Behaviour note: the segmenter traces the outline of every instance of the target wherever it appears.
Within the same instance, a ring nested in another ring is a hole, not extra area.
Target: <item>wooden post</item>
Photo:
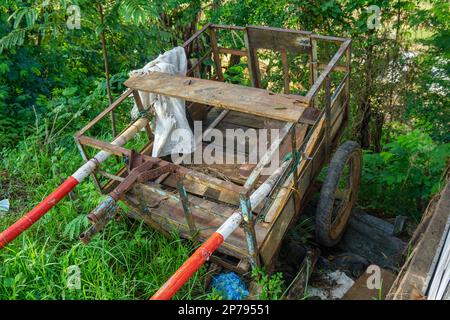
[[[106,86],[109,104],[110,105],[112,105],[113,101],[111,92],[109,76],[110,76],[107,50],[106,41],[106,36],[104,30],[102,30],[101,35],[102,48],[105,68],[105,72]],[[115,115],[113,109],[111,112],[111,120],[112,136],[116,138],[116,130]],[[100,16],[101,24],[104,25],[104,17],[103,8],[101,4],[98,5],[98,9]]]
[[[311,43],[310,65],[310,83],[311,87],[314,84],[318,77],[318,72],[317,51],[317,41],[312,39],[310,39]],[[317,109],[317,99],[315,98],[311,103],[311,107],[316,107]]]
[[[261,86],[260,76],[259,63],[257,55],[257,49],[253,47],[252,42],[251,44],[251,40],[249,37],[248,30],[247,28],[244,34],[245,42],[247,49],[247,55],[250,74],[251,79],[252,83],[252,86],[256,88],[260,88]]]
[[[213,58],[215,63],[216,71],[217,76],[220,81],[224,82],[224,75],[223,77],[221,62],[218,47],[217,38],[215,29],[211,27],[209,29],[211,41],[211,45],[213,54]]]
[[[284,92],[285,94],[289,94],[290,93],[290,89],[289,87],[290,83],[289,70],[289,66],[288,55],[286,49],[282,49],[281,52],[282,63],[283,69],[284,88]]]

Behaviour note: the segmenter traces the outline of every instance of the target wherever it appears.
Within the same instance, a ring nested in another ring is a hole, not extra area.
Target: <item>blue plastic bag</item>
[[[240,278],[237,274],[233,272],[223,273],[213,277],[212,284],[212,288],[216,290],[220,294],[221,294],[224,299],[229,300],[242,300],[248,297],[249,293],[244,282]]]

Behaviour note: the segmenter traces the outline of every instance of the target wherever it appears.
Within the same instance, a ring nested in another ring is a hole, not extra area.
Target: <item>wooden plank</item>
[[[230,111],[227,115],[223,120],[223,123],[230,124],[237,126],[244,126],[249,128],[262,129],[267,128],[265,124],[265,119],[261,117],[259,117],[249,114],[234,111]],[[272,121],[277,121],[278,123],[282,123],[282,122],[275,120]]]
[[[99,140],[86,136],[80,136],[76,138],[82,145],[86,145],[92,147],[109,152],[110,153],[119,156],[129,156],[131,152],[130,150],[120,146],[112,145],[111,143]]]
[[[305,137],[308,139],[306,147],[304,151],[304,157],[300,163],[298,167],[298,173],[302,184],[305,179],[301,177],[304,175],[305,169],[309,163],[314,159],[315,151],[319,148],[322,143],[323,131],[324,119],[322,116],[321,120],[316,128],[309,137]],[[283,203],[287,200],[294,185],[291,177],[286,182],[284,186],[280,191],[271,208],[267,213],[265,219],[266,222],[271,223],[278,217],[281,211],[281,207]],[[308,159],[309,156],[312,159]]]
[[[284,237],[294,218],[298,216],[301,212],[296,212],[295,207],[293,189],[293,181],[292,176],[287,181],[284,188],[281,189],[279,195],[272,206],[277,210],[271,223],[265,223],[269,230],[260,248],[260,252],[261,258],[265,265],[270,265],[281,244]],[[299,182],[296,187],[296,192],[299,196],[299,207],[304,207],[305,203],[308,199],[308,192],[314,179],[319,173],[325,159],[323,141],[318,145],[312,161],[303,160],[302,163],[307,166],[301,172]]]
[[[157,187],[138,183],[126,194],[127,201],[133,202],[135,208],[143,208],[136,212],[142,216],[147,215],[164,229],[169,232],[179,232],[182,237],[189,238],[190,234],[179,197],[176,193],[165,191]],[[203,241],[207,239],[237,208],[222,205],[190,195],[189,200],[192,204],[191,208],[198,231],[199,229],[198,240]],[[247,248],[245,235],[242,228],[237,228],[217,251],[242,259],[247,257]],[[267,229],[262,226],[256,227],[256,238],[258,243],[262,243],[267,233]]]
[[[257,53],[257,48],[253,47],[252,43],[250,42],[248,33],[248,29],[247,28],[244,34],[244,38],[246,47],[247,47],[247,51],[248,67],[251,81],[254,88],[260,88],[261,86],[261,76],[260,72],[259,61]]]
[[[306,107],[305,100],[303,96],[293,96],[281,94],[276,94],[263,89],[252,88],[238,85],[175,75],[171,75],[157,72],[154,72],[146,76],[129,78],[125,83],[126,86],[134,89],[182,99],[193,102],[201,103],[222,108],[269,118],[289,122],[297,122],[301,117]]]
[[[249,26],[245,28],[250,46],[254,49],[265,49],[277,51],[287,50],[288,52],[302,53],[310,52],[311,48],[309,44],[309,35],[312,33],[302,31],[267,27]]]
[[[414,242],[407,247],[409,248],[413,247],[413,252],[409,255],[408,259],[399,274],[392,289],[388,295],[388,299],[399,300],[418,299],[427,295],[427,289],[431,278],[435,270],[436,264],[436,257],[442,248],[443,240],[450,216],[450,180],[447,180],[447,184],[439,195],[430,201],[429,209],[425,212],[423,220],[417,229],[419,230],[419,234],[414,234],[413,238]]]
[[[395,274],[391,271],[387,269],[381,269],[380,276],[382,286],[381,290],[377,289],[369,289],[367,285],[371,279],[369,279],[373,273],[366,270],[356,281],[353,285],[345,294],[342,298],[342,300],[384,300],[392,285],[395,279]]]
[[[280,245],[283,237],[296,214],[294,206],[294,196],[293,198],[294,182],[291,174],[276,197],[271,207],[267,213],[263,224],[270,230],[260,248],[261,258],[265,264],[270,264]],[[306,195],[313,181],[322,167],[325,160],[323,134],[324,118],[323,116],[308,140],[305,149],[305,156],[298,166],[299,180],[295,188],[300,196],[300,207],[302,207],[306,198]],[[286,208],[288,202],[291,202],[290,208]]]
[[[193,121],[203,121],[208,114],[212,107],[207,105],[196,103],[192,103],[187,106],[190,113],[191,117]]]
[[[269,164],[276,153],[279,152],[280,146],[281,144],[290,132],[290,131],[294,124],[288,123],[280,131],[279,137],[276,140],[272,142],[270,147],[261,158],[244,185],[244,188],[250,190],[254,188],[259,177],[260,177],[261,173],[265,166]],[[276,155],[279,156],[279,154]]]
[[[247,50],[233,49],[228,48],[218,47],[218,52],[224,54],[228,54],[240,56],[247,56]]]
[[[321,41],[333,42],[336,43],[340,44],[344,42],[348,41],[351,39],[338,37],[332,36],[327,36],[315,34],[311,34],[311,39],[315,39]]]
[[[318,68],[317,45],[317,41],[312,39],[310,39],[311,49],[311,51],[309,55],[309,61],[310,77],[309,82],[311,87],[313,86],[315,82],[318,77]],[[312,100],[310,106],[317,108],[319,103],[317,98]]]
[[[212,24],[211,27],[216,29],[231,30],[240,31],[244,31],[245,29],[245,27],[240,26],[228,25]]]

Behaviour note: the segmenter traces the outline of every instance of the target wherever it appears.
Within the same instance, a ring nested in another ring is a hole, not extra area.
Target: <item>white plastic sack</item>
[[[172,154],[181,153],[189,153],[194,152],[195,148],[194,138],[186,117],[185,104],[185,100],[140,91],[139,93],[144,107],[147,111],[153,105],[154,112],[156,116],[156,122],[153,129],[154,139],[152,154],[153,157],[159,157]],[[145,76],[152,72],[162,72],[174,75],[186,75],[187,67],[187,61],[184,49],[181,47],[176,47],[171,50],[166,52],[146,65],[141,69],[130,72],[129,76],[134,77]],[[135,104],[130,114],[134,119],[140,113]],[[176,129],[183,129],[183,134],[172,135]]]

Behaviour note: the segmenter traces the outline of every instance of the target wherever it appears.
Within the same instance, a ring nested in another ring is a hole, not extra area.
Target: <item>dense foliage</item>
[[[389,1],[237,0],[218,1],[188,0],[72,0],[2,0],[0,11],[0,199],[9,198],[12,210],[0,218],[1,231],[30,209],[81,164],[72,135],[108,104],[108,98],[103,55],[107,49],[112,97],[121,93],[128,71],[140,67],[163,51],[180,44],[207,21],[237,25],[265,25],[313,31],[317,33],[351,37],[353,41],[351,96],[352,123],[344,138],[358,140],[365,150],[363,176],[359,204],[382,215],[391,216],[401,214],[419,219],[428,199],[439,189],[442,172],[447,165],[450,152],[449,69],[449,5],[447,0],[418,1],[414,0]],[[98,203],[98,196],[90,182],[79,186],[76,201],[66,200],[42,219],[37,225],[5,249],[0,257],[0,299],[81,298],[143,298],[156,289],[186,258],[191,248],[176,237],[170,241],[140,225],[113,224],[89,246],[82,246],[74,239],[86,222],[81,218]],[[82,291],[68,291],[62,284],[68,267],[73,264],[82,265]],[[226,80],[235,83],[249,84],[245,64],[233,63],[225,71]],[[179,293],[178,298],[203,297],[199,282],[194,279]],[[69,29],[67,23],[73,15],[72,5],[80,5],[80,28]],[[369,28],[367,21],[373,18],[370,5],[381,7],[379,28]],[[277,277],[265,292],[267,297],[280,297]],[[268,73],[264,85],[276,90],[277,74]],[[302,69],[292,81],[302,84]],[[257,274],[261,282],[270,282],[263,274]],[[101,43],[104,35],[106,47]]]

